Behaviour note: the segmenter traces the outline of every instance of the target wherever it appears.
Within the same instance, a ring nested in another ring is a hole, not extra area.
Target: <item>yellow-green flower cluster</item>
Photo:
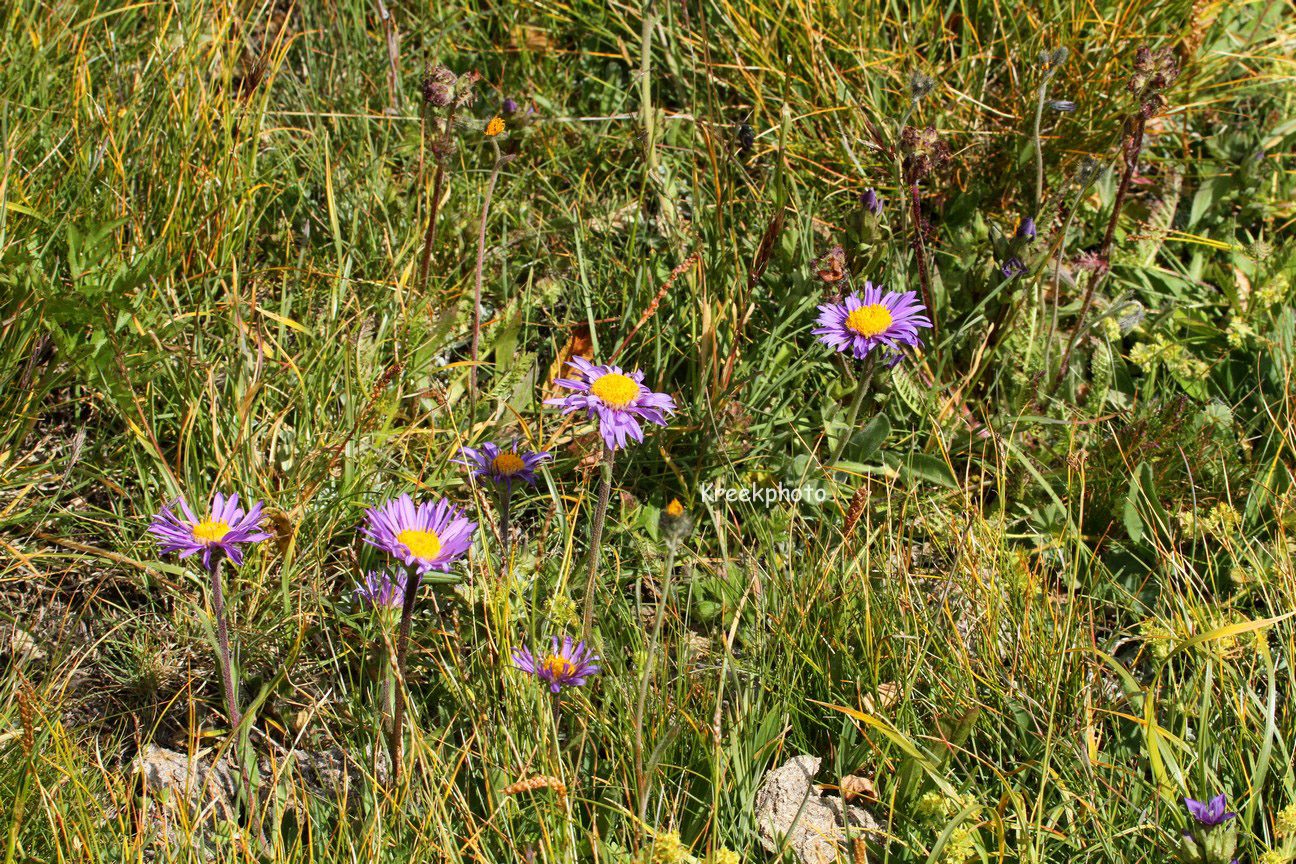
[[[1163,334],[1158,333],[1152,342],[1143,342],[1136,345],[1130,350],[1129,360],[1150,373],[1158,364],[1162,365],[1178,378],[1186,380],[1201,380],[1205,378],[1209,370],[1208,364],[1188,352],[1183,344],[1172,341]]]
[[[1292,803],[1287,806],[1278,812],[1275,819],[1275,833],[1278,838],[1296,837],[1296,803]]]
[[[1199,516],[1193,512],[1185,510],[1179,513],[1180,526],[1186,535],[1194,537],[1202,537],[1211,536],[1217,539],[1225,539],[1236,535],[1241,528],[1242,518],[1240,513],[1225,501],[1219,501],[1203,514]]]
[[[1259,859],[1259,864],[1287,864],[1291,859],[1291,855],[1280,849],[1270,849],[1263,852]]]
[[[1143,640],[1152,656],[1157,662],[1164,662],[1169,656],[1173,650],[1177,641],[1175,633],[1169,628],[1153,620],[1149,620],[1141,623],[1140,630]]]
[[[652,864],[696,864],[697,858],[691,854],[677,832],[667,832],[656,835],[654,839],[651,858]]]
[[[1258,302],[1256,305],[1260,308],[1266,308],[1284,302],[1289,294],[1290,286],[1287,276],[1283,273],[1279,273],[1263,283],[1255,295]]]
[[[1226,339],[1230,347],[1237,349],[1243,348],[1255,334],[1254,329],[1243,319],[1235,317],[1229,322],[1226,332]]]
[[[941,854],[940,861],[944,864],[963,864],[976,854],[975,838],[977,831],[976,822],[972,817],[961,822],[953,829]]]
[[[711,864],[740,864],[741,858],[737,852],[724,847],[718,847],[713,853],[710,860]]]

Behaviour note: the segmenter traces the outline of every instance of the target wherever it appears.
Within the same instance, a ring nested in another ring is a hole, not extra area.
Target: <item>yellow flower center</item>
[[[590,385],[590,391],[608,406],[615,408],[624,408],[639,395],[640,385],[630,377],[620,373],[608,373],[600,377]]]
[[[491,463],[491,468],[493,472],[501,476],[510,477],[524,470],[526,466],[524,461],[517,454],[510,452],[505,452],[499,454]]]
[[[860,307],[849,313],[845,323],[847,328],[865,337],[875,336],[887,330],[893,324],[893,318],[889,310],[881,304],[874,304]]]
[[[407,547],[413,557],[428,561],[435,560],[441,550],[441,542],[435,532],[412,529],[408,529],[399,533],[396,538],[399,542]]]
[[[192,535],[195,541],[206,543],[219,542],[229,531],[230,527],[226,522],[217,520],[208,520],[195,525],[192,530]]]
[[[680,517],[684,512],[684,507],[678,499],[672,499],[667,508],[667,513],[672,517]]]
[[[556,679],[561,679],[573,673],[576,669],[576,665],[566,658],[552,654],[542,663],[542,670]]]

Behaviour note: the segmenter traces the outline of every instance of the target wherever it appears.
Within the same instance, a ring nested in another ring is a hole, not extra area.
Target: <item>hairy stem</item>
[[[1108,262],[1115,230],[1125,198],[1135,172],[1143,144],[1144,130],[1146,120],[1141,110],[1133,116],[1131,133],[1124,143],[1125,167],[1099,254],[1100,261]],[[1060,386],[1068,369],[1071,355],[1093,301],[1097,286],[1104,282],[1108,270],[1093,273],[1088,282],[1077,322],[1072,332],[1054,383],[1054,392]]]
[[[438,215],[445,179],[445,156],[438,156],[436,170],[434,176],[432,197],[428,222],[425,234],[424,245],[420,266],[419,282],[421,291],[426,292]],[[455,109],[452,105],[447,113],[444,132],[448,140],[452,134]]]
[[[865,366],[856,388],[849,410],[847,427],[833,451],[828,464],[833,465],[839,460],[855,430],[860,409],[865,396],[870,388],[876,365],[876,355],[870,351],[865,361]]]
[[[400,626],[396,650],[396,676],[392,722],[389,740],[389,752],[391,764],[391,788],[397,788],[400,773],[405,699],[405,672],[408,642],[414,605],[420,579],[420,575],[414,567],[410,567],[407,574]]]
[[[615,450],[605,443],[603,456],[599,497],[592,528],[587,581],[585,590],[582,632],[584,641],[588,642],[591,636],[594,604],[595,581],[602,535],[610,496]]]
[[[516,154],[506,154],[497,158],[490,175],[486,191],[480,220],[475,271],[475,281],[471,351],[471,359],[469,387],[469,416],[471,424],[474,417],[477,386],[477,378],[481,324],[481,302],[487,221],[493,195],[501,168],[515,158]]]
[[[499,503],[499,529],[501,546],[500,583],[505,584],[510,570],[511,548],[511,536],[510,511],[511,497],[509,488],[506,483],[498,484]]]
[[[676,543],[672,542],[668,544],[662,580],[662,586],[655,618],[654,627],[639,685],[638,698],[636,705],[634,742],[637,787],[639,802],[639,825],[645,824],[648,803],[648,779],[643,760],[644,745],[643,736],[643,724],[650,680],[658,650],[669,594],[676,552]]]
[[[1038,217],[1042,206],[1042,192],[1044,177],[1044,168],[1041,136],[1040,131],[1043,110],[1046,99],[1050,75],[1046,74],[1038,89],[1038,95],[1034,123],[1034,129],[1033,138],[1036,162],[1036,178],[1034,200],[1034,216]]]
[[[220,570],[222,558],[218,558],[210,571],[213,609],[217,627],[217,634],[221,667],[225,692],[227,710],[231,728],[237,728],[243,719],[238,706],[238,694],[233,670],[232,657],[230,649]]]
[[[937,319],[931,297],[927,264],[922,236],[922,222],[920,210],[920,195],[918,185],[915,181],[910,187],[910,192],[914,225],[914,236],[913,243],[919,274],[920,286],[925,306],[932,323],[931,330],[931,344],[934,350],[938,338]]]

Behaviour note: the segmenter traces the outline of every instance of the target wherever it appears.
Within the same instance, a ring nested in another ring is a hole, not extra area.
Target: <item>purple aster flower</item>
[[[1016,257],[1012,257],[1005,262],[1001,268],[1001,272],[1006,279],[1012,279],[1027,272],[1027,268],[1020,258]]]
[[[823,343],[840,352],[852,349],[855,357],[862,360],[874,347],[895,354],[889,361],[892,366],[901,358],[902,345],[908,345],[917,348],[923,346],[916,328],[933,326],[915,292],[884,292],[881,287],[874,287],[871,282],[865,282],[863,293],[850,294],[843,302],[820,305],[819,327],[812,331]]]
[[[148,529],[157,539],[163,552],[178,552],[181,559],[201,553],[203,566],[210,571],[215,567],[223,553],[236,566],[243,561],[243,552],[239,544],[256,543],[266,539],[271,535],[260,530],[262,519],[262,503],[256,502],[246,514],[238,504],[238,495],[232,495],[227,499],[219,491],[214,497],[209,516],[206,520],[197,517],[182,496],[162,509],[153,519]],[[177,503],[184,517],[177,516],[171,509]]]
[[[588,677],[600,672],[601,668],[593,664],[600,658],[588,649],[583,641],[573,645],[571,637],[566,635],[560,649],[557,637],[553,637],[549,654],[542,659],[524,646],[513,650],[512,659],[516,667],[548,683],[552,693],[559,693],[563,686],[583,686]]]
[[[510,494],[514,480],[535,485],[535,470],[541,463],[552,458],[548,451],[529,451],[520,449],[516,437],[507,451],[492,443],[485,443],[479,448],[464,447],[461,452],[467,459],[451,461],[474,468],[473,476],[485,478],[506,486]]]
[[[386,569],[382,571],[369,571],[363,582],[357,582],[353,594],[355,600],[374,608],[385,608],[402,607],[404,600],[404,587],[399,579],[394,579]]]
[[[464,555],[470,547],[477,523],[465,519],[459,509],[443,499],[436,503],[424,502],[416,505],[407,493],[398,498],[388,500],[379,506],[366,511],[367,524],[362,532],[367,542],[385,551],[422,574],[432,570],[448,572],[452,563]]]
[[[1033,217],[1027,216],[1022,219],[1017,227],[1015,234],[1016,238],[1021,239],[1034,240],[1037,234],[1036,225]]]
[[[1055,100],[1049,103],[1050,108],[1054,111],[1062,113],[1069,113],[1075,111],[1077,107],[1075,101],[1065,100]]]
[[[1226,795],[1222,793],[1204,803],[1185,796],[1184,800],[1191,815],[1202,825],[1208,827],[1213,827],[1236,817],[1237,813],[1227,812]]]
[[[556,379],[554,383],[577,392],[558,398],[546,400],[545,404],[562,406],[563,415],[586,409],[590,418],[599,417],[601,436],[610,449],[625,448],[628,438],[642,443],[643,433],[639,419],[666,426],[666,416],[675,412],[675,403],[669,395],[652,391],[642,384],[644,373],[638,370],[628,374],[617,365],[596,365],[575,355],[569,362],[586,380]]]
[[[871,187],[863,191],[860,196],[860,202],[864,209],[870,211],[876,216],[880,216],[883,208],[881,201],[875,189]]]

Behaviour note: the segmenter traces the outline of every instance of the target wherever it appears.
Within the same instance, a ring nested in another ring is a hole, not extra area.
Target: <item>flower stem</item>
[[[218,643],[228,716],[232,728],[237,728],[243,719],[238,706],[238,697],[230,649],[220,570],[222,559],[218,557],[210,572],[213,610],[216,619]]]
[[[511,499],[510,489],[507,483],[502,483],[498,485],[499,505],[499,528],[501,547],[500,580],[501,584],[505,584],[510,571],[511,545],[510,503]]]
[[[405,683],[405,671],[408,641],[415,599],[420,579],[420,575],[414,567],[410,567],[407,576],[396,653],[396,669],[397,679],[395,683],[393,714],[389,743],[389,752],[391,764],[391,786],[395,788],[399,779],[401,750],[403,734]]]
[[[638,700],[636,706],[634,747],[636,779],[639,802],[639,825],[643,826],[648,805],[648,777],[645,770],[643,756],[644,750],[643,725],[650,679],[659,647],[674,567],[677,543],[671,541],[668,545],[654,627],[639,684]]]
[[[582,637],[586,642],[590,640],[593,616],[595,579],[604,524],[610,496],[612,473],[616,451],[605,443],[602,464],[602,472],[598,503],[592,528],[587,582],[585,591]]]
[[[874,353],[870,351],[865,362],[865,366],[856,388],[849,410],[847,427],[829,459],[829,465],[835,464],[839,460],[855,430],[862,402],[870,387],[876,365],[876,358]]]
[[[1121,181],[1117,191],[1108,225],[1098,255],[1103,262],[1109,262],[1115,229],[1142,150],[1146,118],[1141,110],[1133,115],[1131,132],[1123,143],[1125,166]],[[1097,286],[1103,282],[1108,271],[1093,273],[1088,282],[1077,322],[1071,334],[1053,385],[1053,392],[1057,391],[1064,379],[1069,366],[1070,358],[1091,306]]]
[[[437,218],[444,185],[445,157],[438,156],[436,170],[434,175],[433,190],[428,223],[425,235],[424,248],[420,264],[419,282],[421,291],[426,292],[428,278],[434,243]],[[448,140],[452,133],[455,109],[451,107],[447,114],[445,122],[445,134]]]
[[[923,240],[923,226],[920,205],[920,193],[917,181],[910,184],[910,190],[914,227],[913,245],[923,300],[931,320],[931,345],[934,352],[938,335],[936,314],[932,300],[929,275]]]
[[[498,156],[491,173],[485,194],[479,229],[475,274],[475,282],[471,352],[471,358],[469,388],[469,417],[471,423],[474,418],[481,325],[481,302],[487,221],[493,195],[501,168],[516,158],[516,153]]]
[[[1038,218],[1041,212],[1042,202],[1042,192],[1044,176],[1044,166],[1040,131],[1043,109],[1047,95],[1048,85],[1052,74],[1046,74],[1037,91],[1038,96],[1034,122],[1033,138],[1036,161],[1036,179],[1034,199],[1034,214]]]

